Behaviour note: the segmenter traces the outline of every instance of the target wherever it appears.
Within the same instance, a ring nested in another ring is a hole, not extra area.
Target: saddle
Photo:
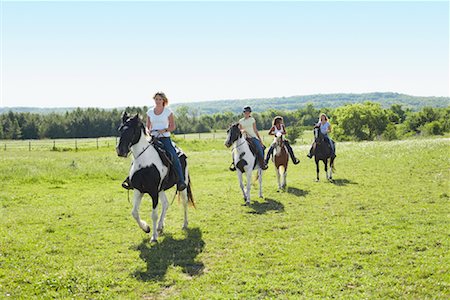
[[[257,151],[256,146],[252,138],[247,137],[246,140],[249,145],[249,147],[252,153],[256,158],[257,156]]]
[[[161,188],[164,190],[166,190],[170,188],[176,184],[178,180],[178,177],[172,163],[171,155],[165,150],[161,141],[157,138],[152,138],[151,142],[156,150],[162,161],[165,166],[168,167],[168,173],[163,180]],[[172,142],[172,144],[174,147],[182,168],[182,172],[185,173],[187,156],[176,144]]]
[[[168,169],[168,173],[163,180],[161,186],[162,189],[165,190],[169,189],[177,183],[178,179],[175,169],[173,166],[170,154],[165,150],[161,141],[154,137],[150,142],[154,147],[158,154],[162,162]],[[177,154],[179,158],[183,173],[185,173],[187,156],[179,147],[172,142]],[[122,184],[122,187],[126,189],[133,189],[130,179],[127,177]]]

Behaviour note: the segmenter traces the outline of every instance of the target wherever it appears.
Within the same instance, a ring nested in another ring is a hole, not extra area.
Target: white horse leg
[[[240,187],[244,197],[244,201],[247,201],[247,196],[244,188],[243,181],[242,172],[239,170],[237,170],[237,173]]]
[[[277,181],[278,185],[278,192],[281,188],[280,177],[280,172],[279,168],[276,168]]]
[[[167,211],[169,204],[167,197],[164,191],[161,191],[159,194],[159,198],[162,205],[162,209],[160,217],[158,224],[157,230],[159,234],[162,234],[163,232],[164,226],[164,222]]]
[[[246,203],[249,204],[250,204],[250,193],[251,187],[252,171],[253,170],[250,169],[246,170],[246,175],[247,179],[246,186],[247,186],[246,191],[247,198],[246,199]]]
[[[188,202],[187,189],[186,189],[182,191],[181,190],[181,195],[184,212],[184,220],[182,229],[185,230],[187,230],[188,226]]]
[[[157,230],[158,212],[158,205],[155,205],[157,206],[153,208],[151,216],[152,218],[152,226],[153,232],[151,240],[151,242],[157,242],[158,234]]]
[[[139,210],[142,198],[144,194],[139,192],[137,189],[134,189],[132,215],[137,222],[140,228],[147,233],[151,232],[150,231],[150,228],[146,222],[140,219]]]
[[[287,181],[286,183],[287,171],[283,166],[284,173],[283,171],[283,176],[282,189],[285,189],[286,187]]]
[[[261,168],[258,168],[258,172],[259,188],[259,197],[262,198],[263,198],[262,187],[262,175],[263,173]]]

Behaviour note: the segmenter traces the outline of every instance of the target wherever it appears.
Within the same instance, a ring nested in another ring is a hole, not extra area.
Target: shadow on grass
[[[202,235],[199,228],[187,229],[185,238],[181,239],[174,239],[171,235],[165,234],[161,242],[154,244],[150,244],[149,238],[144,239],[141,243],[133,249],[140,251],[140,258],[147,263],[147,271],[135,271],[133,274],[136,279],[143,281],[154,281],[163,280],[169,266],[173,265],[182,267],[183,272],[191,276],[202,275],[205,264],[196,260],[197,255],[203,251],[205,243],[202,239]]]
[[[251,214],[264,214],[269,211],[284,212],[284,205],[281,203],[273,199],[267,198],[265,198],[265,202],[255,202],[251,203],[249,207],[253,209],[253,211],[248,212]]]
[[[340,186],[344,186],[350,184],[358,184],[358,183],[350,181],[351,180],[343,179],[333,179],[332,183],[335,185]]]
[[[310,192],[303,190],[293,187],[288,187],[287,190],[287,192],[294,195],[298,197],[304,197]]]

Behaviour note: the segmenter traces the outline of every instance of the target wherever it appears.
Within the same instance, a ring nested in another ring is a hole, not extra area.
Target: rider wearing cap
[[[256,127],[256,121],[251,115],[252,110],[250,106],[244,106],[243,111],[244,117],[239,120],[239,127],[242,133],[244,133],[251,138],[257,150],[257,158],[260,165],[261,169],[265,170],[267,169],[267,165],[264,160],[264,146],[261,138]]]

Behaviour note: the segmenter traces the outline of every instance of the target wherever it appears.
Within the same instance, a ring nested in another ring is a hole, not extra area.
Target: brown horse
[[[275,136],[275,147],[274,151],[273,160],[275,166],[277,177],[278,186],[278,190],[284,190],[286,186],[286,181],[288,162],[289,156],[286,149],[283,137],[280,133]]]

